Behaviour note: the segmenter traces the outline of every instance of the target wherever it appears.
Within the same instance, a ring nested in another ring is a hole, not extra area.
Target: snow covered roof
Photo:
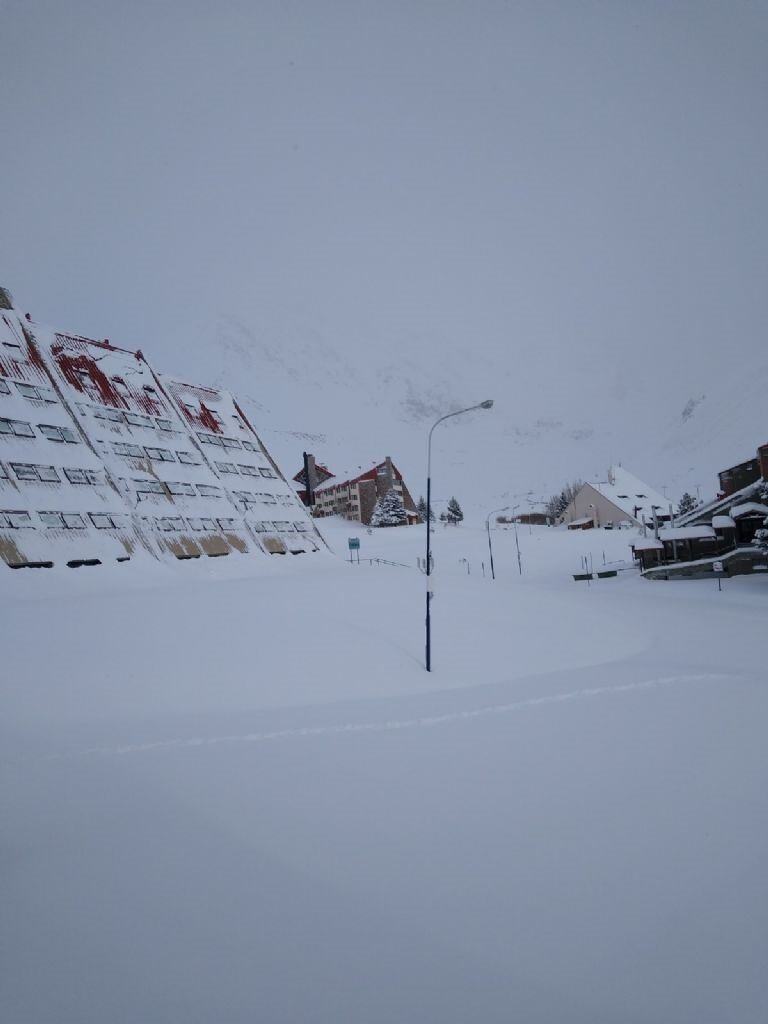
[[[712,521],[712,525],[714,529],[726,529],[735,528],[735,522],[730,515],[714,515]]]
[[[662,541],[685,540],[715,537],[715,532],[713,528],[709,526],[694,526],[692,527],[684,527],[664,528],[659,531],[659,537]]]
[[[594,521],[591,517],[580,517],[582,518],[575,519],[569,522],[567,525],[572,527],[575,526],[580,526]]]
[[[735,505],[730,510],[731,517],[735,519],[750,514],[761,514],[768,518],[768,506],[755,502],[746,502],[741,504]]]
[[[669,500],[622,467],[618,466],[609,470],[609,480],[601,482],[590,482],[590,486],[620,509],[629,519],[641,522],[643,518],[652,519],[654,506],[659,510],[668,510]]]
[[[654,538],[646,538],[639,540],[632,545],[636,551],[647,550],[663,549],[663,544],[659,539],[658,541]]]
[[[681,526],[688,523],[707,520],[712,513],[727,511],[738,499],[747,498],[757,493],[760,488],[765,485],[763,481],[755,481],[729,495],[718,498],[699,506],[684,516],[678,517],[677,521]]]

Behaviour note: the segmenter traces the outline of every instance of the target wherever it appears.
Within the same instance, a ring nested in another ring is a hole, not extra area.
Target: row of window
[[[12,463],[9,464],[17,478],[22,481],[33,482],[60,483],[62,479],[54,466],[33,464]],[[70,483],[95,485],[99,483],[99,477],[97,471],[91,470],[68,468],[64,468],[63,472]],[[0,464],[0,477],[9,478],[4,468]]]
[[[259,447],[253,442],[206,433],[197,433],[198,438],[202,444],[210,445],[228,448],[243,448],[249,451],[256,452],[260,451]]]
[[[68,427],[63,427],[46,424],[37,424],[38,429],[43,436],[54,441],[72,443],[78,443],[79,439],[74,430]],[[0,434],[29,438],[36,437],[35,432],[30,423],[0,417]]]
[[[212,518],[202,517],[178,517],[162,517],[154,520],[155,527],[162,532],[183,532],[188,528],[196,532],[238,529],[238,523],[235,519],[223,517]],[[48,528],[76,530],[86,529],[89,524],[84,516],[78,513],[51,511],[38,511],[37,515],[42,525]],[[34,529],[33,517],[28,511],[6,510],[0,512],[0,528],[11,529]],[[307,532],[309,528],[308,524],[302,521],[293,523],[286,521],[263,521],[252,524],[256,532]],[[87,518],[96,529],[117,529],[122,525],[120,516],[106,513],[88,513]]]
[[[167,449],[146,446],[143,448],[138,445],[120,442],[115,442],[112,449],[118,455],[134,458],[144,458],[145,456],[154,461],[165,462],[173,462],[178,461],[184,464],[197,465],[201,464],[200,460],[188,452],[179,451],[173,452]],[[271,468],[240,464],[236,464],[216,461],[215,465],[220,472],[224,474],[259,476],[275,480],[276,475]]]
[[[215,532],[217,528],[223,530],[236,530],[241,527],[237,520],[230,518],[185,517],[175,516],[158,518],[154,520],[155,527],[162,532],[183,532],[188,528],[196,532],[204,531],[209,532]],[[306,532],[310,529],[306,522],[270,521],[260,521],[252,524],[253,528],[259,533],[276,532]]]
[[[86,528],[88,524],[83,516],[77,513],[50,511],[39,511],[37,515],[43,525],[50,528],[71,529],[77,530]],[[31,514],[25,511],[0,511],[0,528],[20,529],[25,528],[33,529],[34,525]],[[88,518],[93,526],[98,529],[120,528],[120,516],[103,513],[89,513]]]
[[[57,399],[53,389],[44,385],[35,385],[19,382],[13,382],[15,387],[20,394],[27,399],[39,401],[46,403],[56,403]],[[11,394],[11,389],[8,383],[0,378],[0,393],[5,394]]]
[[[104,406],[94,406],[89,408],[95,418],[117,423],[150,428],[156,428],[168,432],[174,432],[178,429],[171,420],[132,412],[127,412]]]

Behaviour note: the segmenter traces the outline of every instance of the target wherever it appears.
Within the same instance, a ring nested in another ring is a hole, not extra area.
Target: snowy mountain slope
[[[717,470],[751,456],[768,435],[761,397],[768,387],[768,358],[747,370],[710,361],[691,369],[678,367],[659,377],[639,358],[637,375],[630,372],[626,358],[593,365],[580,361],[577,353],[555,359],[543,349],[511,347],[501,352],[446,347],[437,358],[423,358],[434,346],[385,345],[380,339],[338,339],[298,317],[260,331],[233,317],[221,318],[213,341],[204,354],[206,374],[241,395],[289,477],[298,468],[305,448],[338,474],[365,467],[388,454],[396,460],[416,496],[425,490],[427,432],[441,414],[492,396],[494,410],[441,425],[434,438],[434,478],[438,503],[455,492],[465,506],[479,512],[520,494],[541,500],[573,478],[603,479],[609,464],[620,463],[675,501],[684,490],[714,493]]]

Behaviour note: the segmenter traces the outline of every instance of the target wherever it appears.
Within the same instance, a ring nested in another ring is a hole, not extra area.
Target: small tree
[[[682,496],[679,502],[677,512],[677,516],[684,516],[693,511],[697,506],[697,501],[689,492],[685,492]]]
[[[426,521],[427,517],[427,507],[426,502],[423,496],[418,498],[417,507],[417,512],[422,522]]]
[[[460,506],[456,498],[452,496],[448,503],[446,517],[449,522],[455,525],[463,521],[464,516]]]
[[[763,527],[757,530],[753,539],[753,544],[764,554],[768,555],[768,516],[763,522]],[[754,497],[758,502],[768,505],[768,484],[764,484]]]
[[[407,516],[402,499],[396,490],[392,489],[377,502],[371,520],[371,526],[380,527],[407,525]]]

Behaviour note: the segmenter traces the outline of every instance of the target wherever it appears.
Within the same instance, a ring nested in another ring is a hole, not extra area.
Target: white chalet
[[[585,528],[607,526],[617,527],[623,523],[638,525],[653,522],[654,511],[661,522],[669,519],[669,500],[622,467],[617,465],[609,470],[607,480],[587,483],[582,486],[558,520],[572,528]]]

